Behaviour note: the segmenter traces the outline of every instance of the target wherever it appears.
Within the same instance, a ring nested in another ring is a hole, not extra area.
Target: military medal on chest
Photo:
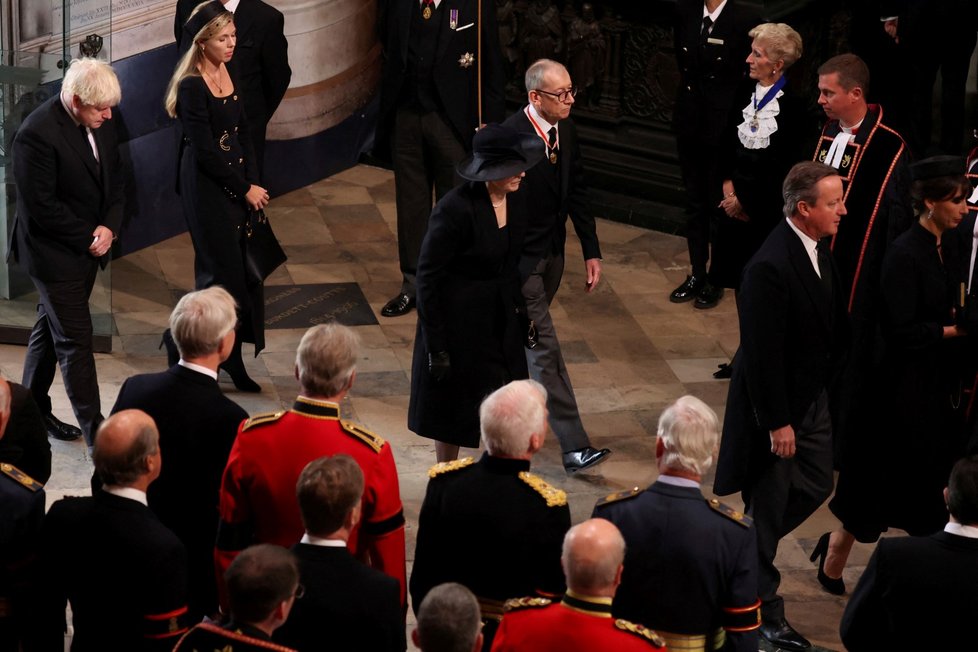
[[[431,18],[433,11],[432,7],[434,3],[433,0],[424,0],[423,3],[422,16],[424,20],[428,20]]]
[[[553,151],[552,149],[549,155],[549,159],[552,164],[556,164],[557,162],[557,153],[555,148]]]

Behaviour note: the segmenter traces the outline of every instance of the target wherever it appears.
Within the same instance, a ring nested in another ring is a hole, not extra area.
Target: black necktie
[[[708,15],[703,18],[701,33],[701,40],[706,41],[709,36],[714,22]]]
[[[556,126],[552,126],[548,132],[548,139],[549,137],[548,145],[550,149],[554,149],[556,145],[557,137],[557,130]]]
[[[827,247],[820,241],[816,248],[818,266],[821,284],[827,296],[831,300],[833,293],[832,272],[831,263],[828,256]]]
[[[82,135],[86,147],[91,154],[96,166],[96,170],[100,175],[101,171],[100,160],[95,154],[95,151],[93,147],[94,133],[91,140],[89,139],[88,130],[85,125],[77,125]]]

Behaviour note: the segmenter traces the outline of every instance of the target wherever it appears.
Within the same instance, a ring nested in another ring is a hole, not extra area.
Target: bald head
[[[583,522],[571,528],[565,535],[561,560],[568,588],[582,595],[597,596],[613,596],[620,580],[625,551],[625,542],[617,527],[606,519],[595,518]]]
[[[97,432],[94,444],[93,460],[99,476],[104,485],[128,486],[144,490],[159,474],[159,434],[155,423],[151,417],[143,411],[134,409],[118,412],[102,422]]]

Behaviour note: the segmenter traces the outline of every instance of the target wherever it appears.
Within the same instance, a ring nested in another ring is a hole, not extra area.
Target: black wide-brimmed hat
[[[967,171],[967,165],[964,157],[951,155],[940,155],[927,158],[911,164],[912,179],[916,181],[942,177],[957,177],[964,176]]]
[[[530,168],[545,156],[545,147],[542,139],[535,135],[523,134],[509,127],[497,124],[490,124],[476,132],[473,141],[473,153],[457,165],[457,172],[462,178],[472,181],[495,181],[516,175]]]

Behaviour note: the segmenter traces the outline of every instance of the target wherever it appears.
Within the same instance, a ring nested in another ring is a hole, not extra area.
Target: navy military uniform
[[[666,649],[664,640],[651,630],[626,620],[613,618],[611,612],[612,599],[608,597],[597,597],[578,595],[569,591],[558,604],[548,599],[531,597],[511,600],[506,603],[507,612],[500,625],[493,642],[492,652],[517,652],[521,650],[532,650],[536,652],[566,652],[600,650],[614,650],[618,652],[646,652]]]
[[[26,592],[30,587],[31,570],[35,556],[37,539],[44,513],[45,495],[42,485],[13,465],[4,462],[0,466],[0,513],[4,514],[0,522],[0,652],[16,651],[25,622],[24,613]]]
[[[553,597],[564,592],[564,580],[560,562],[563,539],[570,526],[570,514],[565,493],[529,472],[530,461],[495,457],[485,453],[477,463],[471,458],[435,465],[429,472],[430,479],[420,513],[415,560],[410,582],[410,591],[415,610],[432,587],[445,582],[459,582],[478,596],[484,623],[485,645],[487,650],[507,599],[530,595]]]
[[[195,626],[185,634],[174,648],[172,652],[203,652],[211,650],[225,652],[254,652],[264,650],[271,650],[279,652],[297,652],[293,649],[273,643],[265,633],[251,626],[231,623],[224,628],[208,622],[204,622]]]
[[[707,500],[698,487],[675,485],[661,479],[645,490],[635,489],[606,497],[597,503],[592,516],[609,520],[619,528],[627,545],[623,576],[614,601],[613,615],[651,627],[663,638],[670,649],[682,649],[755,651],[759,648],[756,631],[760,624],[757,590],[757,562],[756,542],[750,518],[714,500]]]

